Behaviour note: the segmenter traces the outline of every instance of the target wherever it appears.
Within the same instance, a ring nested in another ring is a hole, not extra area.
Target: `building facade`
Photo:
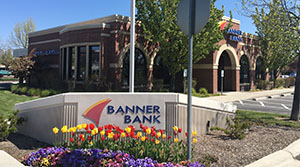
[[[110,16],[78,23],[57,27],[35,32],[29,34],[29,47],[28,52],[34,52],[36,62],[34,70],[30,80],[30,86],[49,88],[63,85],[69,89],[107,91],[128,91],[129,79],[130,18],[118,15]],[[232,91],[249,90],[255,87],[254,82],[257,79],[265,79],[264,72],[262,68],[258,43],[255,36],[240,31],[240,21],[232,19],[232,26],[224,36],[226,38],[219,42],[220,49],[212,53],[198,63],[194,64],[193,73],[193,79],[197,81],[196,89],[203,87],[214,93],[220,91],[221,87],[221,74],[224,69],[224,91]],[[167,71],[161,63],[160,57],[158,53],[158,45],[145,40],[141,34],[141,29],[137,26],[137,32],[135,51],[135,75],[136,89],[140,91],[150,91],[155,85],[154,79],[162,80],[160,84],[167,86],[169,85],[170,77]],[[224,16],[224,22],[221,23],[221,28],[228,24],[229,18]]]

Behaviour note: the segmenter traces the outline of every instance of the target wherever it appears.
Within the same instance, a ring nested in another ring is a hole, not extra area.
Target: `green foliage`
[[[29,88],[27,92],[27,95],[31,96],[35,96],[36,92],[36,89],[32,88]]]
[[[296,51],[299,47],[299,42],[297,32],[291,28],[291,26],[289,18],[286,14],[278,0],[273,0],[269,2],[272,8],[268,9],[266,14],[265,9],[257,9],[255,14],[251,15],[255,25],[257,29],[257,33],[261,47],[262,57],[265,67],[271,70],[282,70],[286,66],[294,61],[297,57],[297,53]]]
[[[41,91],[40,97],[41,96],[42,97],[46,97],[50,95],[52,93],[48,90],[45,90]]]
[[[217,156],[216,158],[216,156],[207,154],[208,155],[205,155],[198,160],[199,163],[204,165],[205,167],[209,167],[210,165],[214,163],[218,163],[219,160]]]
[[[229,137],[233,139],[237,139],[241,140],[245,138],[246,137],[245,130],[249,128],[251,124],[247,121],[242,121],[242,120],[237,118],[233,118],[232,121],[227,118],[226,121],[228,125],[228,128],[224,130],[224,133],[228,135]]]
[[[199,91],[200,94],[204,96],[208,96],[208,92],[206,88],[200,88]]]
[[[18,86],[16,85],[12,85],[11,87],[11,91],[12,93],[16,93],[16,91],[18,88]]]
[[[17,131],[17,124],[21,124],[22,120],[23,120],[22,118],[18,118],[17,115],[18,112],[14,112],[7,117],[9,118],[5,118],[1,113],[0,116],[0,141],[5,141],[10,133],[13,133]]]
[[[169,71],[173,78],[175,78],[175,74],[181,71],[185,68],[187,68],[188,42],[188,37],[181,31],[177,25],[177,9],[179,0],[137,0],[136,4],[137,12],[137,19],[141,21],[141,25],[143,29],[143,34],[145,38],[155,44],[159,45],[159,53],[162,58],[164,64]],[[223,32],[219,27],[219,23],[224,15],[224,10],[220,10],[216,8],[214,4],[216,0],[211,0],[211,6],[210,17],[206,25],[201,32],[194,37],[193,50],[194,55],[193,58],[193,62],[196,63],[198,62],[211,52],[216,50],[220,47],[215,44],[224,38]]]
[[[15,25],[14,30],[11,34],[10,41],[13,46],[17,48],[28,48],[28,34],[35,31],[35,24],[31,17],[24,22],[21,23],[19,22]]]
[[[152,91],[155,92],[161,92],[163,90],[164,84],[163,86],[164,81],[161,79],[154,79],[152,83],[153,83],[153,87]]]
[[[286,86],[285,85],[285,79],[279,78],[281,79],[276,79],[275,82],[275,88],[278,88]]]
[[[9,49],[5,51],[4,50],[3,54],[0,54],[0,64],[6,65],[5,66],[5,68],[9,68],[8,67],[11,63],[13,60],[13,56],[11,50],[12,49]]]
[[[26,93],[27,95],[27,87],[22,87],[20,91],[20,93],[25,95]]]
[[[12,73],[15,77],[20,78],[19,83],[19,84],[23,84],[23,79],[27,77],[31,74],[32,69],[35,63],[30,57],[19,57],[17,58],[16,58],[12,61],[10,67],[9,65],[9,69],[13,72]]]
[[[270,86],[270,82],[265,80],[257,80],[256,83],[256,88],[259,89],[265,90]]]
[[[284,87],[288,88],[288,87],[296,85],[295,84],[295,78],[289,77],[285,79]]]

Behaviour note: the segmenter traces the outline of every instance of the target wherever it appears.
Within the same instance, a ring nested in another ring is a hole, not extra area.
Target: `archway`
[[[135,49],[135,72],[134,70],[135,78],[135,87],[136,91],[143,90],[147,87],[147,63],[146,58],[144,54],[140,49],[136,48]],[[126,87],[130,86],[129,85],[129,64],[130,50],[128,50],[124,56],[123,60],[122,77],[122,85]]]
[[[227,51],[223,51],[220,57],[218,64],[218,91],[221,91],[222,84],[221,83],[222,78],[221,75],[221,71],[224,70],[223,87],[223,91],[228,91],[233,90],[232,83],[232,78],[231,66],[232,66],[231,62],[230,57]]]

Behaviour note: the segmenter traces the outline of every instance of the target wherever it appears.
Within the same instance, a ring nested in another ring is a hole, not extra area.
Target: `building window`
[[[66,78],[66,70],[67,64],[66,59],[67,61],[66,57],[67,59],[67,50],[68,49],[64,48],[62,50],[62,79],[65,80]]]
[[[240,83],[249,83],[249,63],[248,59],[246,55],[243,55],[240,59],[240,66],[241,64],[240,71]]]
[[[71,80],[75,80],[75,49],[74,47],[70,47],[69,50],[68,61],[69,59],[68,66],[68,79]]]
[[[90,46],[89,49],[89,78],[92,80],[96,80],[98,79],[100,74],[99,75],[100,71],[100,47],[98,46]]]
[[[256,80],[264,80],[265,78],[264,73],[265,69],[264,71],[264,66],[263,61],[261,57],[258,57],[256,61],[256,65],[255,76]]]
[[[137,48],[135,48],[135,73],[134,71],[135,77],[135,86],[142,87],[146,85],[147,83],[147,75],[146,60],[145,56],[141,50]],[[130,50],[128,50],[124,57],[123,62],[122,78],[123,86],[129,86],[129,64]]]
[[[77,79],[75,80],[80,81],[84,81],[86,77],[86,47],[84,46],[80,46],[79,48],[78,46],[77,55]]]

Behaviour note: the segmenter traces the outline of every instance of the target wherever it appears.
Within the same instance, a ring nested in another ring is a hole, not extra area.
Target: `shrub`
[[[11,87],[11,91],[12,93],[16,93],[16,91],[18,88],[18,86],[16,85],[12,85]]]
[[[37,88],[35,91],[34,97],[35,96],[40,96],[41,94],[41,89]]]
[[[1,140],[3,141],[7,140],[8,135],[11,133],[13,133],[17,131],[16,125],[21,124],[23,119],[22,118],[18,118],[17,115],[18,111],[15,112],[12,113],[14,114],[11,114],[6,120],[0,113],[0,142]]]
[[[284,86],[285,84],[285,79],[279,78],[281,79],[277,79],[275,82],[275,88],[279,88]]]
[[[238,139],[240,140],[245,138],[246,137],[245,130],[249,128],[251,124],[247,121],[242,121],[242,120],[237,118],[233,118],[231,122],[227,117],[226,121],[228,125],[228,128],[224,130],[224,133],[228,135],[231,139]]]
[[[20,94],[25,95],[26,95],[27,91],[28,88],[24,86],[24,87],[21,88],[20,93]]]
[[[264,90],[268,88],[269,82],[270,81],[262,80],[257,80],[256,85],[258,90],[259,89],[264,89]]]
[[[208,92],[206,88],[200,88],[199,91],[200,94],[206,96],[208,95]]]
[[[289,77],[285,79],[284,87],[288,88],[288,87],[296,85],[295,84],[295,78]]]
[[[40,97],[41,96],[42,97],[46,97],[50,95],[50,91],[48,90],[45,90],[41,91]]]
[[[31,88],[29,90],[28,88],[27,95],[31,96],[35,96],[36,92],[35,94],[36,90],[37,89]]]

